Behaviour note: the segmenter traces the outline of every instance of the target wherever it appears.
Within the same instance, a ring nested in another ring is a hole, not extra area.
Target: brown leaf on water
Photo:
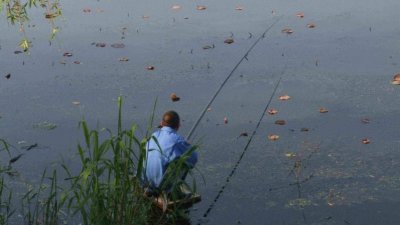
[[[307,26],[309,28],[315,28],[316,26],[316,24],[311,22],[312,23],[308,23]]]
[[[96,43],[95,46],[97,47],[101,47],[102,48],[106,47],[106,43]]]
[[[372,121],[368,118],[363,118],[362,117],[361,122],[365,124],[368,124]]]
[[[286,123],[286,121],[284,120],[279,119],[281,120],[276,120],[275,123],[277,125],[285,125]]]
[[[326,108],[322,107],[319,109],[320,114],[321,113],[327,113],[328,111]]]
[[[179,5],[173,5],[172,7],[171,5],[171,9],[177,11],[181,9],[182,7]]]
[[[395,74],[392,81],[392,84],[399,85],[400,85],[400,73],[396,74]]]
[[[292,34],[294,32],[291,28],[284,28],[284,30],[283,28],[281,32],[283,33],[290,34]]]
[[[147,66],[146,69],[149,70],[154,70],[156,68],[153,66]]]
[[[279,138],[279,136],[274,134],[270,134],[269,136],[268,134],[268,139],[272,141],[278,140]]]
[[[203,5],[199,5],[195,8],[198,10],[206,10],[207,8],[207,7]]]
[[[367,138],[363,138],[365,139],[362,139],[362,143],[365,144],[369,144],[370,142],[371,141]]]
[[[272,109],[268,109],[267,111],[269,115],[274,115],[278,113],[278,110],[274,108],[270,108]]]
[[[301,132],[308,132],[310,130],[307,128],[301,128]]]
[[[177,96],[176,93],[172,93],[170,96],[171,100],[174,102],[176,102],[180,100],[180,97]]]
[[[230,44],[234,43],[234,39],[233,38],[229,38],[225,40],[224,43],[226,44]]]
[[[111,45],[111,47],[116,48],[123,48],[126,46],[122,43],[115,43]]]
[[[296,17],[300,18],[304,18],[304,13],[302,12],[298,12],[300,13],[296,13]]]
[[[74,55],[72,53],[66,52],[62,55],[65,57],[71,57]]]
[[[240,11],[243,10],[243,7],[239,5],[235,7],[235,11],[236,10]]]
[[[224,117],[224,123],[227,124],[228,124],[228,121],[227,117]]]
[[[11,78],[11,74],[9,73],[6,75],[5,76],[6,79],[10,79]]]
[[[118,59],[120,60],[118,61],[125,62],[129,61],[129,58],[126,57],[122,57]]]
[[[248,133],[247,132],[243,132],[238,136],[240,137],[244,136],[242,137],[247,137],[248,135]]]
[[[291,99],[292,98],[288,95],[283,95],[279,97],[280,98],[278,99],[283,101]]]

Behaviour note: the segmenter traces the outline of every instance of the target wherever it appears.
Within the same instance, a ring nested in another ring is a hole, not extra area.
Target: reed
[[[146,160],[146,146],[151,137],[149,137],[149,129],[145,137],[139,139],[135,133],[136,129],[136,125],[132,125],[129,130],[124,130],[122,126],[122,98],[118,97],[118,111],[117,132],[114,134],[111,130],[107,129],[101,131],[89,129],[87,122],[83,119],[80,123],[83,133],[84,139],[84,143],[77,146],[81,165],[81,169],[78,175],[72,175],[66,165],[64,168],[70,177],[68,178],[71,182],[70,190],[67,194],[68,203],[67,207],[71,210],[73,215],[79,214],[84,225],[99,225],[118,224],[122,225],[139,224],[158,224],[171,223],[170,219],[175,220],[181,212],[178,208],[172,210],[168,215],[162,213],[153,205],[153,199],[146,197],[144,194],[140,176],[143,172],[144,164]],[[178,190],[177,185],[181,185],[183,181],[177,181],[177,176],[184,168],[184,162],[187,158],[197,147],[194,147],[185,154],[171,166],[165,183],[172,184],[174,190]],[[154,109],[149,124],[151,129],[154,116]],[[101,140],[102,132],[107,132],[107,138]],[[172,194],[173,197],[177,195]]]

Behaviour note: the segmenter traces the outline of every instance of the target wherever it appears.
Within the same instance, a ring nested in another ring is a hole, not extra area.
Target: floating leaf
[[[291,158],[296,157],[296,153],[290,152],[288,153],[286,153],[285,156],[289,158]]]
[[[229,44],[230,44],[234,43],[234,39],[233,38],[229,38],[225,40],[224,43]]]
[[[371,122],[369,118],[365,118],[361,119],[361,121],[362,123],[367,124]]]
[[[300,12],[296,14],[296,17],[300,18],[304,18],[304,13],[302,12]]]
[[[215,48],[215,47],[214,43],[212,46],[208,45],[201,47],[205,50]]]
[[[95,46],[98,47],[102,47],[100,48],[106,47],[106,43],[96,43]]]
[[[399,85],[400,85],[400,73],[396,74],[395,74],[392,81],[392,84]]]
[[[371,141],[367,138],[363,138],[365,139],[362,139],[362,143],[365,144],[369,144],[370,142]]]
[[[122,57],[118,59],[120,60],[118,61],[125,62],[129,61],[129,58],[126,57]]]
[[[325,108],[321,107],[319,110],[320,113],[326,113],[329,111]]]
[[[285,125],[286,124],[285,120],[276,120],[275,123],[277,125]]]
[[[310,130],[307,128],[301,128],[301,132],[308,132]]]
[[[206,10],[207,8],[207,7],[203,5],[199,5],[195,8],[198,10]]]
[[[147,66],[146,69],[149,70],[154,70],[156,68],[153,66]]]
[[[316,24],[311,22],[312,23],[308,23],[307,26],[309,28],[315,28],[316,26]]]
[[[176,93],[172,93],[170,96],[171,100],[174,102],[176,102],[180,100],[180,97],[177,96]]]
[[[85,13],[90,13],[91,11],[91,9],[89,8],[84,8],[83,11]]]
[[[292,98],[288,95],[283,95],[279,97],[279,100],[283,100],[282,101],[291,99]]]
[[[74,55],[72,53],[66,52],[62,55],[65,57],[71,57]]]
[[[19,47],[23,49],[23,51],[27,52],[26,51],[30,48],[30,41],[29,43],[28,39],[24,38],[24,40],[23,38],[19,44]]]
[[[45,121],[45,122],[38,123],[33,125],[34,128],[36,128],[48,130],[52,130],[56,128],[57,126],[56,124]]]
[[[9,73],[6,75],[5,76],[6,79],[10,79],[11,78],[11,74]]]
[[[80,61],[75,61],[72,63],[77,64],[79,64],[77,65],[82,64]]]
[[[179,5],[174,5],[170,8],[173,10],[180,10],[182,7]]]
[[[80,102],[78,101],[73,101],[72,104],[75,105],[80,105]]]
[[[227,124],[228,122],[228,121],[227,117],[224,117],[224,123]]]
[[[239,136],[240,137],[244,136],[242,137],[247,137],[248,135],[248,133],[246,132],[241,133]]]
[[[278,110],[274,108],[270,108],[272,109],[268,109],[268,111],[267,111],[269,115],[274,115],[278,113]]]
[[[236,6],[235,9],[236,10],[240,11],[244,9],[243,8],[242,6]]]
[[[111,47],[116,48],[123,48],[126,46],[122,43],[115,43],[111,45]]]
[[[274,134],[270,134],[269,136],[268,134],[268,139],[272,141],[278,140],[279,138],[279,136]]]
[[[294,32],[291,28],[284,28],[284,30],[283,28],[281,32],[283,33],[290,34],[292,34]]]

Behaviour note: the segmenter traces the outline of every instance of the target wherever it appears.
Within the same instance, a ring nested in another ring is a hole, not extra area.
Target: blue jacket
[[[152,136],[157,140],[159,145],[152,139],[148,143],[146,148],[147,158],[145,166],[144,176],[144,180],[145,184],[153,188],[158,188],[162,182],[164,174],[167,168],[168,164],[179,157],[191,148],[191,146],[187,141],[172,128],[164,126],[159,130],[153,133]],[[186,164],[193,168],[196,163],[198,158],[197,152],[193,152],[191,156],[187,159]]]

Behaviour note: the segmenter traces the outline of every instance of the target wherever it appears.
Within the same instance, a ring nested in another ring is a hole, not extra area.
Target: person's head
[[[180,118],[177,112],[171,110],[166,112],[165,112],[162,118],[161,125],[162,126],[167,126],[172,128],[176,130],[178,130],[180,126]]]

